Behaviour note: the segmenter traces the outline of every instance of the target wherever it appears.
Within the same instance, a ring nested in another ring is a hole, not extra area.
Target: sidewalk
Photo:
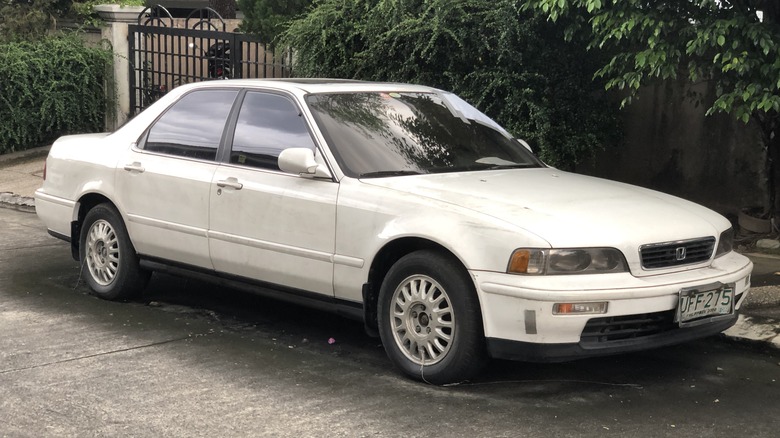
[[[751,292],[742,307],[740,317],[736,325],[723,333],[725,337],[744,342],[756,343],[780,349],[780,256],[754,253],[745,254],[754,262]],[[42,185],[45,159],[49,150],[48,146],[10,154],[0,155],[0,207],[15,208],[23,211],[34,212],[34,191]]]
[[[45,160],[49,150],[49,146],[45,146],[15,153],[0,155],[0,204],[25,211],[34,212],[34,191],[42,185]]]

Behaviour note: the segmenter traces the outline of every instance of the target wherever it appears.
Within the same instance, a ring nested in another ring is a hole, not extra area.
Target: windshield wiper
[[[534,163],[524,163],[522,164],[505,164],[487,165],[489,166],[475,168],[475,170],[487,170],[510,169],[527,168],[540,167]]]
[[[367,172],[359,175],[359,178],[382,177],[391,176],[420,175],[422,172],[411,170],[384,170],[382,171]]]

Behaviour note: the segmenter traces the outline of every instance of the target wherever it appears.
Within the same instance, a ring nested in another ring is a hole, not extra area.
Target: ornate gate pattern
[[[137,114],[171,89],[181,84],[212,79],[290,77],[291,57],[289,53],[277,53],[267,44],[250,35],[227,31],[227,23],[219,14],[209,8],[194,11],[185,19],[174,19],[165,7],[159,5],[147,8],[139,15],[137,23],[128,27],[130,81],[130,116]]]

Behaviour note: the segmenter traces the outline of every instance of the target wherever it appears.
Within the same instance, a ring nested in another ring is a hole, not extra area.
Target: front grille
[[[716,240],[714,237],[703,238],[684,241],[671,242],[643,245],[640,249],[642,264],[643,269],[658,269],[677,266],[699,263],[709,260],[713,252]]]
[[[594,318],[588,321],[581,335],[581,344],[589,344],[594,346],[598,344],[603,345],[610,342],[621,341],[654,335],[676,329],[678,325],[674,323],[675,310],[661,312],[613,317]]]

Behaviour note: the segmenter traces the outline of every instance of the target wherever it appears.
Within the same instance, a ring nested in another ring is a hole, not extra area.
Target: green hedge
[[[88,47],[75,35],[47,37],[36,41],[9,42],[0,44],[0,153],[13,152],[43,145],[64,134],[103,131],[105,123],[105,113],[108,106],[105,90],[109,81],[107,75],[113,56],[110,51],[98,48]]]

